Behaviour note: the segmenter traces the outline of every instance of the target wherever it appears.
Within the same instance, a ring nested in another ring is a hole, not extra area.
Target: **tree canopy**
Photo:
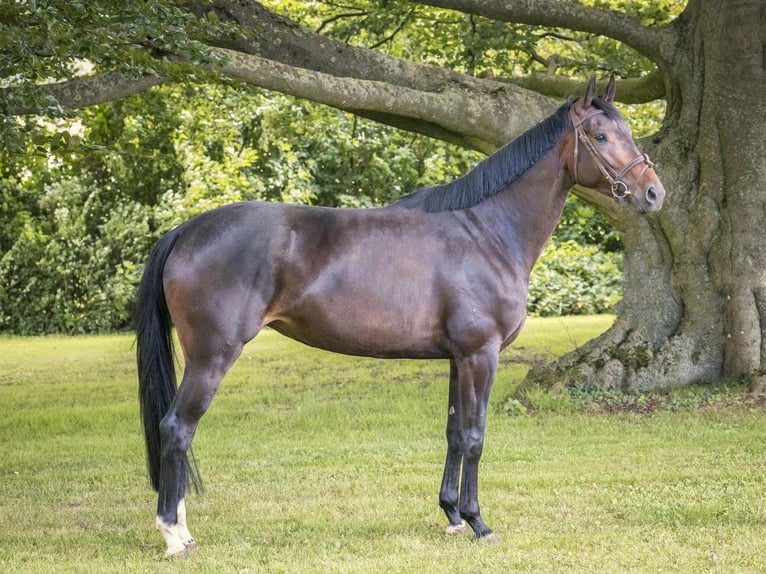
[[[681,3],[666,0],[627,3],[626,12],[555,2],[518,3],[468,2],[356,2],[193,2],[156,0],[118,3],[41,1],[17,2],[0,7],[3,45],[0,68],[3,72],[6,121],[23,113],[66,114],[76,109],[125,97],[162,83],[219,81],[241,82],[304,97],[396,125],[490,152],[543,115],[553,102],[531,95],[530,90],[560,99],[579,91],[583,77],[597,70],[618,72],[623,78],[618,98],[626,103],[646,103],[664,97],[664,81],[641,50],[654,54],[655,26],[666,24],[681,10]],[[447,125],[440,105],[465,106],[462,114],[476,126]],[[530,114],[506,113],[523,105]],[[501,123],[485,119],[498,110]],[[507,92],[500,100],[487,92]],[[454,99],[465,89],[471,98]],[[4,125],[7,139],[15,127]],[[16,126],[17,134],[29,126]],[[514,107],[499,108],[505,101]]]

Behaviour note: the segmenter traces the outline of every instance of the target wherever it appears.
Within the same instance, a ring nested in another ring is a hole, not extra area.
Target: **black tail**
[[[161,238],[150,255],[139,286],[135,314],[140,409],[146,443],[148,471],[153,488],[159,491],[161,450],[160,423],[168,411],[176,394],[176,381],[172,326],[163,286],[163,268],[180,234],[177,228]],[[196,465],[186,462],[187,477],[195,487],[200,487],[201,483]]]

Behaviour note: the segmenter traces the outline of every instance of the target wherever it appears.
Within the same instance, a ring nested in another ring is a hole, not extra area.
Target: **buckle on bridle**
[[[628,197],[632,195],[632,193],[626,183],[620,180],[615,180],[612,184],[611,191],[613,196],[616,200],[621,201]]]

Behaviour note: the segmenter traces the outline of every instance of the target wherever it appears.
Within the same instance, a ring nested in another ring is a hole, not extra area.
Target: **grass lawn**
[[[560,354],[607,328],[611,317],[530,319],[522,338],[501,357],[480,475],[483,518],[503,539],[497,546],[444,536],[446,521],[436,503],[444,456],[448,366],[446,362],[366,360],[318,352],[266,331],[249,345],[226,379],[198,430],[195,447],[206,488],[205,494],[188,496],[189,523],[202,548],[189,561],[158,561],[165,547],[153,524],[156,499],[146,477],[131,336],[0,338],[0,573],[149,572],[535,572],[658,572],[766,572],[766,409],[753,402],[732,400],[697,408],[659,408],[647,413],[598,414],[552,398],[549,403],[570,408],[534,409],[509,415],[501,406],[527,371],[522,361]]]

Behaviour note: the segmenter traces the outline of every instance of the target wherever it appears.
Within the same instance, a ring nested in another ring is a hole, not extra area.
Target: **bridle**
[[[611,166],[607,162],[583,129],[583,123],[592,117],[599,114],[606,114],[603,110],[593,107],[581,118],[574,113],[574,104],[569,111],[570,118],[575,132],[574,149],[574,181],[578,181],[577,171],[578,167],[579,141],[582,143],[596,165],[610,184],[613,197],[617,200],[622,200],[634,194],[622,179],[636,166],[643,163],[643,168],[634,182],[638,182],[647,170],[655,166],[646,153],[641,153],[631,161],[619,172]]]

